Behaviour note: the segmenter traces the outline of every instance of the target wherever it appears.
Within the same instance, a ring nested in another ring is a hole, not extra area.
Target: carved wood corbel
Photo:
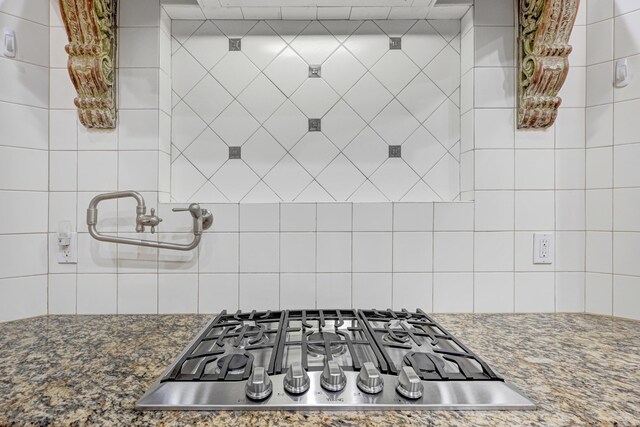
[[[117,0],[59,0],[61,14],[69,41],[65,48],[69,56],[68,71],[78,96],[73,100],[78,110],[80,122],[87,128],[116,128],[116,88],[115,84],[116,48],[116,16]]]
[[[518,108],[517,121],[518,128],[547,128],[554,124],[562,100],[557,95],[566,79],[569,69],[568,57],[572,50],[568,42],[575,20],[580,0],[519,0],[519,29],[518,38],[519,60]]]

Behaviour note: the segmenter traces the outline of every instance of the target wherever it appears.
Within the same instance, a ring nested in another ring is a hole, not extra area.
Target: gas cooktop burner
[[[483,361],[423,311],[361,310],[346,309],[342,310],[298,310],[237,312],[229,315],[225,310],[210,322],[136,405],[140,409],[196,409],[200,410],[259,409],[409,409],[534,409],[533,403],[500,377]]]
[[[330,355],[336,356],[344,353],[346,350],[344,343],[340,343],[335,341],[342,341],[338,334],[327,332],[315,332],[308,336],[308,348],[312,353],[325,355],[328,346]]]

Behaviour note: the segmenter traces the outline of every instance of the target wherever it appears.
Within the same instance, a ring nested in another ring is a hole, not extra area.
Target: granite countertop
[[[531,411],[467,411],[294,412],[278,411],[252,412],[188,412],[184,411],[142,412],[133,409],[134,404],[211,316],[193,315],[49,316],[0,324],[0,425],[199,425],[296,425],[323,426],[346,425],[354,426],[401,425],[429,426],[436,424],[488,426],[501,425],[605,425],[640,426],[640,322],[580,314],[439,314],[433,317],[534,401],[539,409]]]

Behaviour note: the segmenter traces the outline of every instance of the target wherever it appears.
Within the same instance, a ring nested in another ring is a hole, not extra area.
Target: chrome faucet
[[[149,247],[186,251],[196,248],[201,240],[202,232],[210,228],[213,222],[213,214],[206,209],[202,209],[199,204],[195,203],[190,204],[188,208],[174,208],[173,212],[184,211],[189,211],[193,219],[193,230],[194,238],[190,244],[180,244],[112,236],[99,233],[96,228],[98,220],[98,211],[97,206],[101,201],[115,199],[130,197],[135,199],[137,203],[136,210],[136,232],[144,232],[147,226],[151,227],[151,233],[155,233],[156,229],[163,219],[155,215],[155,209],[150,209],[150,215],[146,215],[146,207],[144,199],[138,192],[132,191],[121,191],[116,192],[100,194],[94,197],[91,201],[87,210],[87,224],[90,235],[100,241]]]

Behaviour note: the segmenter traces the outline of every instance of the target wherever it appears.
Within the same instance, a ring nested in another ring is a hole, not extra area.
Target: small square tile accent
[[[241,51],[241,39],[237,38],[230,38],[229,41],[229,51]]]
[[[241,147],[239,146],[233,146],[229,147],[229,159],[241,159]]]
[[[401,48],[401,37],[390,37],[389,40],[389,49],[394,50],[400,50]]]
[[[308,77],[313,78],[320,78],[321,76],[321,65],[311,65],[310,64],[309,69]]]
[[[390,145],[389,148],[389,158],[400,158],[401,156],[401,145]]]
[[[309,126],[308,128],[309,132],[321,131],[321,119],[317,118],[319,119],[309,119],[308,124],[309,122]]]

